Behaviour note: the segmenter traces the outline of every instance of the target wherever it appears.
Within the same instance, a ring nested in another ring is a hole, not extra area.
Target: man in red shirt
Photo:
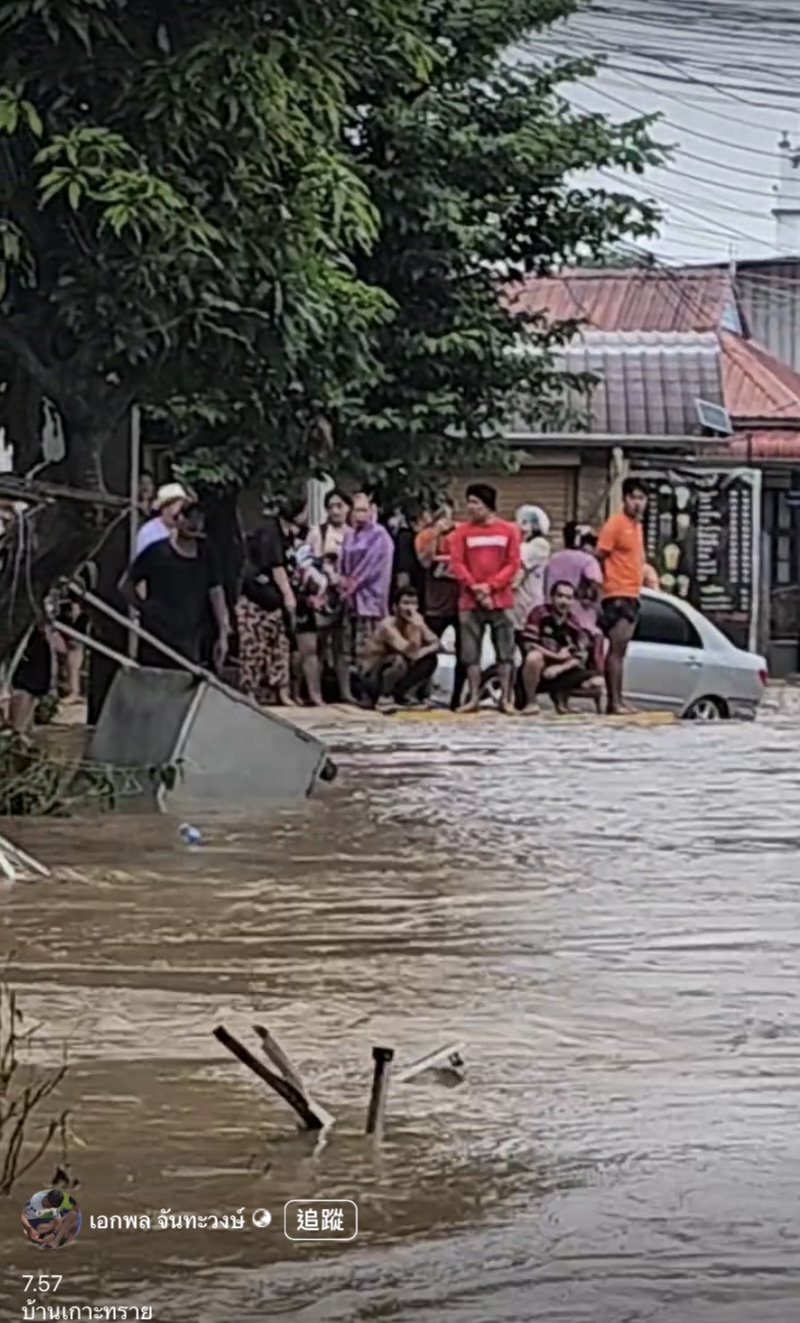
[[[460,585],[458,605],[461,658],[466,671],[469,691],[467,701],[460,711],[473,712],[479,709],[482,641],[485,629],[490,629],[497,661],[502,693],[500,710],[509,714],[515,713],[513,688],[515,641],[513,610],[513,582],[521,563],[521,534],[517,525],[498,518],[496,514],[497,492],[492,486],[476,482],[467,488],[467,522],[458,526],[450,536],[450,572]]]

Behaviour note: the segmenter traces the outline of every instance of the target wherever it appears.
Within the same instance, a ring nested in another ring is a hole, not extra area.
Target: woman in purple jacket
[[[341,593],[345,606],[344,644],[349,664],[347,668],[342,667],[341,700],[353,704],[352,672],[361,672],[366,646],[378,625],[388,614],[394,552],[394,543],[388,531],[378,522],[374,505],[366,493],[357,493],[353,498],[351,514],[352,532],[343,544],[340,561]]]

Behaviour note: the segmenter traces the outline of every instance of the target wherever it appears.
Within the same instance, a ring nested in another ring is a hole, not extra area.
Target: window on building
[[[725,305],[721,320],[721,328],[729,331],[739,336],[743,336],[743,329],[741,319],[738,308],[735,302],[730,302]]]
[[[765,527],[771,532],[770,543],[771,560],[770,569],[771,585],[773,589],[785,589],[800,584],[800,545],[798,539],[800,528],[800,507],[794,503],[795,495],[784,490],[766,490],[765,495]]]

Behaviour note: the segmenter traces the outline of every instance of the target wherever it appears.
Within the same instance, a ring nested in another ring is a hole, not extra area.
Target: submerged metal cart
[[[184,815],[193,810],[253,809],[291,803],[306,798],[320,781],[331,781],[336,773],[324,743],[306,731],[260,707],[204,669],[189,662],[89,592],[78,593],[91,606],[101,610],[134,631],[182,667],[175,671],[141,667],[129,657],[113,654],[120,667],[107,696],[86,753],[87,762],[121,772],[126,784],[124,802],[133,809],[150,805],[162,811]],[[82,641],[109,654],[113,651],[87,637]],[[67,626],[65,632],[79,636]]]

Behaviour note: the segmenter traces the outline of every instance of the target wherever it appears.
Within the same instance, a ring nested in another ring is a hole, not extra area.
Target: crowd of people
[[[416,504],[385,524],[368,493],[328,492],[323,522],[309,527],[305,501],[282,503],[247,537],[232,611],[228,610],[215,549],[203,535],[203,513],[188,492],[175,483],[158,491],[152,516],[140,529],[136,556],[121,585],[130,605],[139,609],[142,625],[179,656],[223,667],[234,645],[240,689],[264,706],[334,701],[386,709],[427,702],[446,630],[455,634],[456,664],[450,706],[467,713],[480,707],[484,634],[491,634],[500,682],[502,712],[537,713],[541,694],[548,693],[558,711],[565,711],[576,692],[591,696],[599,709],[605,688],[608,712],[623,712],[622,679],[625,652],[636,624],[641,587],[649,581],[641,530],[646,493],[634,479],[623,486],[623,507],[598,533],[570,522],[563,531],[563,547],[552,551],[549,516],[538,506],[522,506],[513,522],[497,516],[497,492],[487,484],[474,483],[466,491],[466,519],[457,522],[449,505],[432,511]],[[139,656],[149,666],[174,664],[147,645]]]
[[[513,521],[498,517],[496,489],[478,481],[466,489],[466,518],[458,521],[448,503],[435,510],[412,504],[384,523],[368,492],[329,491],[321,524],[310,526],[305,501],[286,502],[265,514],[259,526],[242,541],[235,587],[224,584],[219,547],[205,533],[203,508],[180,482],[142,493],[144,512],[131,563],[119,583],[120,592],[149,638],[139,642],[139,663],[169,669],[187,662],[226,671],[232,663],[239,689],[265,707],[336,702],[386,709],[428,703],[446,632],[455,638],[455,665],[450,703],[454,711],[473,712],[480,708],[484,638],[491,635],[503,713],[537,714],[541,696],[548,693],[557,711],[566,711],[575,694],[584,694],[611,713],[625,711],[622,686],[625,653],[636,624],[642,586],[658,586],[645,560],[641,522],[647,495],[635,479],[624,482],[622,507],[598,532],[571,522],[564,527],[561,547],[553,551],[548,514],[536,505],[521,506]],[[78,683],[74,655],[55,625],[46,636],[63,657],[71,697]]]

